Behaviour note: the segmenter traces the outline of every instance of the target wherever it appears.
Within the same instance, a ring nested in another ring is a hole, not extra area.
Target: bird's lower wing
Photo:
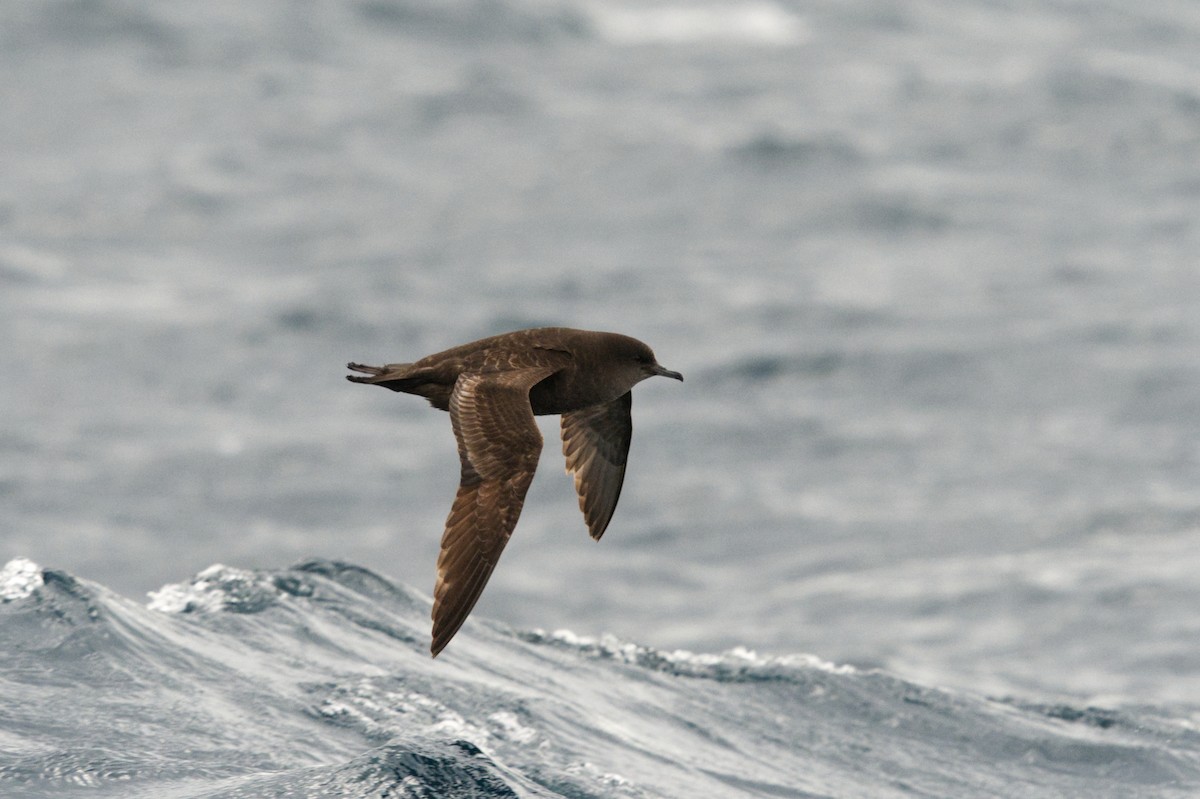
[[[612,402],[561,415],[563,448],[567,472],[573,475],[580,506],[591,537],[599,541],[611,519],[621,492],[631,437],[631,393],[626,393]]]
[[[529,388],[558,370],[554,367],[536,367],[485,373],[465,373],[459,377],[450,400],[450,414],[460,456],[461,476],[457,495],[446,522],[437,567],[437,580],[434,593],[432,654],[436,656],[458,631],[480,596],[518,520],[543,445],[529,401]]]

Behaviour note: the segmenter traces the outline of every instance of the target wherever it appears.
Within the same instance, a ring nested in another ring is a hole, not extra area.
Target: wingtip
[[[463,618],[453,629],[448,630],[436,624],[431,636],[430,651],[431,657],[436,658],[451,642],[454,639],[465,620],[465,614]]]
[[[435,622],[435,627],[431,634],[430,645],[431,658],[437,658],[440,653],[444,650],[454,637],[458,631],[457,627],[447,635],[446,629],[440,629]]]
[[[457,629],[453,634],[439,638],[432,638],[430,648],[431,658],[437,658],[450,643],[457,633]]]

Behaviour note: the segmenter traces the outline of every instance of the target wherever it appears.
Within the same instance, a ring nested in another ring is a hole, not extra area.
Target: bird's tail
[[[373,384],[385,379],[390,375],[391,379],[401,378],[412,364],[394,364],[383,366],[373,366],[351,362],[347,364],[347,368],[352,371],[363,373],[362,375],[347,375],[348,381],[367,384]]]
[[[413,394],[424,397],[436,408],[448,411],[448,405],[454,382],[447,383],[441,380],[427,368],[408,363],[389,364],[379,367],[349,362],[346,367],[352,371],[363,373],[359,375],[347,375],[347,379],[352,382],[382,386],[393,391]]]
[[[348,381],[365,384],[378,384],[399,391],[403,391],[406,384],[420,382],[427,378],[423,375],[414,374],[414,364],[406,363],[387,364],[383,366],[373,366],[351,362],[346,365],[349,370],[362,373],[358,375],[346,375]]]

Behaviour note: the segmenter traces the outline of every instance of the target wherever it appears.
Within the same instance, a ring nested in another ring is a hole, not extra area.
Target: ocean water
[[[1187,2],[606,2],[527,0],[217,2],[45,0],[0,5],[0,565],[0,795],[223,796],[1195,796],[1200,790],[1200,255],[1200,9]],[[459,468],[447,417],[416,399],[344,382],[345,362],[405,361],[494,332],[543,324],[614,330],[641,337],[687,382],[649,381],[636,390],[633,443],[623,500],[602,543],[587,537],[549,418],[543,462],[512,540],[473,618],[438,660],[427,659],[427,592]]]
[[[5,756],[0,775],[6,795],[148,797],[626,797],[1195,796],[1200,735],[1190,724],[1146,710],[1123,711],[985,698],[917,685],[885,672],[833,665],[811,655],[764,657],[742,648],[717,655],[658,650],[609,637],[515,630],[489,621],[470,620],[452,658],[430,660],[426,650],[428,600],[361,567],[316,559],[285,570],[251,572],[220,565],[154,593],[148,607],[66,574],[16,559],[0,573],[6,653],[0,676],[25,701],[5,709]]]

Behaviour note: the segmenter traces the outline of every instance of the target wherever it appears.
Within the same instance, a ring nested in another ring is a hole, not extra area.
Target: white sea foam
[[[793,654],[773,656],[763,656],[750,649],[739,646],[721,653],[696,653],[680,649],[670,651],[660,650],[621,640],[608,634],[597,637],[581,636],[562,628],[551,633],[535,630],[532,634],[536,640],[546,641],[576,649],[588,655],[667,670],[684,675],[702,677],[765,677],[784,672],[808,669],[843,675],[855,674],[858,670],[851,666],[832,663],[810,654]]]
[[[43,584],[42,569],[34,562],[25,558],[18,557],[11,560],[0,570],[0,601],[7,602],[22,599],[29,596]]]
[[[270,582],[253,571],[215,564],[199,572],[190,582],[170,584],[149,593],[148,607],[159,612],[176,613],[203,611],[213,612],[231,609],[240,610],[256,610],[270,603],[279,593]]]

